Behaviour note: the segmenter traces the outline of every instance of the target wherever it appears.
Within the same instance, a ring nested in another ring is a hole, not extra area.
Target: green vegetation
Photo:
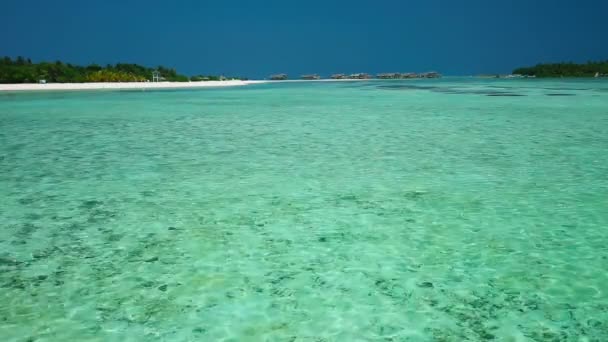
[[[512,74],[517,74],[540,77],[593,77],[597,74],[605,76],[608,76],[608,59],[607,61],[591,62],[587,62],[586,64],[566,63],[539,64],[535,66],[519,68],[514,70]]]
[[[103,70],[99,70],[99,71],[88,73],[85,78],[87,82],[143,82],[147,80],[145,77],[137,76],[137,75],[121,71]]]
[[[0,83],[37,83],[42,80],[51,83],[109,82],[137,82],[152,81],[152,75],[155,70],[159,72],[162,80],[176,82],[181,82],[211,80],[219,80],[221,76],[194,76],[190,78],[186,76],[178,74],[175,69],[159,66],[155,68],[150,68],[135,64],[120,63],[103,67],[97,64],[93,64],[86,66],[79,66],[59,61],[55,62],[46,62],[34,63],[28,58],[18,57],[14,60],[9,57],[0,58]]]

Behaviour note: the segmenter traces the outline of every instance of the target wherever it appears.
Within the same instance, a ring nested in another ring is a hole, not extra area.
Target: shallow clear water
[[[245,88],[179,91],[0,94],[0,336],[2,341],[130,341],[153,340],[348,341],[359,340],[430,341],[492,340],[511,341],[606,341],[608,335],[608,83],[594,80],[491,80],[445,79],[435,80],[256,85]]]

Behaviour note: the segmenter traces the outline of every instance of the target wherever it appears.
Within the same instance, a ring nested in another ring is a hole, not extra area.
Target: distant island
[[[178,73],[175,69],[161,66],[154,68],[145,67],[137,64],[119,63],[112,65],[101,66],[96,64],[91,64],[87,66],[79,66],[59,61],[34,63],[28,58],[18,57],[14,60],[9,57],[2,57],[0,61],[0,83],[8,84],[15,83],[74,83],[97,82],[137,82],[160,81],[178,82],[201,81],[215,81],[229,79],[247,80],[243,78],[208,75],[198,75],[189,77]]]
[[[588,62],[584,64],[578,64],[570,62],[568,63],[560,63],[538,64],[535,66],[518,68],[513,71],[514,75],[532,76],[545,78],[550,77],[608,77],[608,60],[606,61],[592,62]]]

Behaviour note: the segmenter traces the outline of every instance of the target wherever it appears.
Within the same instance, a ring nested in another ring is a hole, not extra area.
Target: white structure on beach
[[[154,70],[152,73],[152,82],[159,82],[161,79],[161,75],[159,71],[158,70]]]

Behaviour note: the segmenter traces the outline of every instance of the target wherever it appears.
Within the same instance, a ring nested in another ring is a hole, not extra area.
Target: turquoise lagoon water
[[[0,94],[0,339],[4,341],[485,341],[608,341],[608,83],[597,80],[446,80],[277,84],[206,90]]]

